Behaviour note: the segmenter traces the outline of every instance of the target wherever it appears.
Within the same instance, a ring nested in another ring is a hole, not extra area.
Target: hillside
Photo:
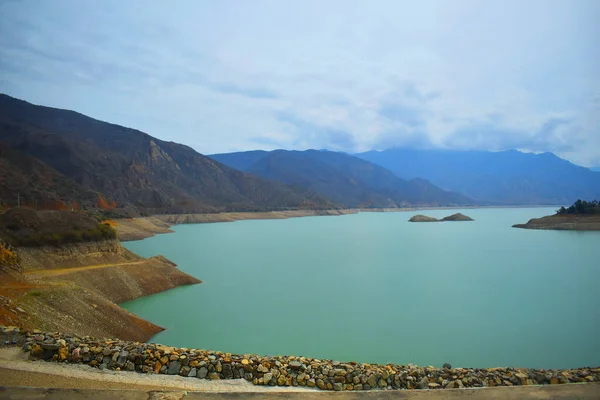
[[[39,204],[60,200],[65,203],[75,201],[86,207],[96,207],[99,193],[109,206],[134,209],[147,213],[165,213],[269,210],[303,208],[331,208],[333,203],[306,191],[252,176],[221,164],[181,144],[162,141],[140,131],[96,120],[75,112],[34,105],[0,93],[0,149],[2,157],[0,163],[0,194],[2,202],[15,205],[20,194],[22,203]]]
[[[17,326],[30,329],[37,328],[104,337],[116,336],[135,340],[144,341],[163,328],[139,318],[118,306],[119,303],[184,285],[201,283],[197,279],[182,272],[171,262],[160,255],[147,259],[138,256],[123,248],[116,238],[114,230],[107,225],[101,224],[88,213],[80,211],[52,210],[37,211],[22,207],[15,207],[6,212],[0,213],[0,301],[0,324]]]
[[[383,151],[372,151],[355,155],[386,168],[405,179],[420,177],[428,180],[439,187],[461,193],[479,201],[487,201],[499,204],[556,204],[571,203],[578,198],[600,198],[600,173],[594,172],[587,168],[577,166],[550,153],[537,154],[525,153],[514,150],[499,152],[471,151],[420,150],[408,149],[390,149]]]
[[[464,196],[439,189],[424,179],[414,179],[407,181],[398,177],[388,170],[377,165],[344,153],[317,150],[297,151],[276,150],[271,152],[257,151],[210,155],[210,157],[231,167],[259,176],[312,191],[347,207],[396,207],[412,205],[464,205],[475,204],[472,200]]]

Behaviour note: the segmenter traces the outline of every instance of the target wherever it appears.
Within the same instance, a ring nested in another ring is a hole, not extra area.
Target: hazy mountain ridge
[[[271,152],[255,151],[209,155],[210,157],[225,164],[262,177],[309,189],[347,207],[397,207],[415,205],[473,205],[473,201],[465,196],[441,190],[424,179],[403,180],[388,170],[377,165],[345,153],[316,150],[297,151],[277,150]]]
[[[499,152],[401,149],[391,149],[382,151],[371,151],[355,155],[359,157],[387,168],[402,178],[408,179],[417,176],[430,180],[434,184],[444,189],[456,191],[479,201],[489,201],[501,204],[570,204],[578,198],[591,199],[600,197],[600,173],[573,164],[551,153],[533,154],[511,150]]]
[[[19,192],[24,200],[39,202],[55,198],[65,201],[75,200],[92,207],[97,193],[116,202],[118,207],[133,207],[150,213],[181,212],[248,211],[299,208],[330,208],[334,204],[312,193],[244,173],[221,164],[184,145],[162,141],[140,131],[100,121],[72,111],[34,105],[5,95],[0,95],[0,142],[6,151],[17,152],[35,160],[25,166],[14,157],[2,157],[3,177],[0,192],[4,202],[15,203]],[[61,185],[52,185],[44,179],[38,180],[36,190],[32,191],[25,179],[14,179],[32,174],[28,169],[34,168],[37,175],[50,176],[60,181]],[[72,186],[75,193],[64,193],[63,186]]]

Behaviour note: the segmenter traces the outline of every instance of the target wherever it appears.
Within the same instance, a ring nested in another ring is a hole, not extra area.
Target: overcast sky
[[[185,143],[205,154],[242,150],[286,148],[291,149],[322,148],[352,152],[401,146],[406,147],[498,150],[512,148],[538,152],[551,151],[585,167],[600,164],[600,0],[455,1],[285,1],[254,1],[40,0],[0,0],[0,92],[42,105],[72,109],[99,119],[139,129],[160,138]]]

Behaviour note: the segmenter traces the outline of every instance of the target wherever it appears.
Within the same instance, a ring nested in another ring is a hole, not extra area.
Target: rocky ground
[[[439,389],[578,383],[600,382],[600,368],[584,368],[568,370],[546,370],[503,368],[478,369],[474,368],[453,368],[448,363],[441,368],[389,364],[383,365],[331,361],[303,357],[242,355],[195,349],[176,348],[155,344],[114,340],[100,340],[85,336],[81,337],[64,334],[37,331],[23,332],[16,328],[3,327],[2,340],[6,345],[20,345],[32,358],[63,363],[82,364],[106,370],[122,370],[153,374],[172,375],[198,379],[215,380],[244,379],[256,385],[314,388],[339,391],[382,389]]]

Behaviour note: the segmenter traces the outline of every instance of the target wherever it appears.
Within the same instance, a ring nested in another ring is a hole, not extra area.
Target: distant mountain
[[[101,195],[105,205],[134,209],[149,213],[176,212],[196,212],[265,210],[299,208],[329,208],[335,206],[331,202],[307,190],[267,180],[238,171],[204,156],[184,145],[160,140],[140,131],[96,120],[76,112],[39,106],[0,94],[0,201],[13,205],[17,203],[40,204],[59,200],[63,202],[76,201],[87,207],[95,207]]]
[[[356,157],[343,153],[318,150],[294,151],[277,150],[272,152],[256,151],[210,155],[209,157],[229,166],[259,176],[313,191],[347,207],[395,207],[413,205],[462,205],[473,204],[473,201],[465,196],[439,189],[424,179],[403,180],[388,170],[379,166]]]
[[[356,154],[356,156],[387,168],[400,177],[406,179],[421,177],[446,190],[451,190],[480,201],[489,201],[501,204],[571,204],[577,199],[593,199],[600,198],[600,173],[573,164],[550,153],[536,154],[524,153],[514,150],[498,152],[397,149],[390,149],[383,151],[372,151]]]

